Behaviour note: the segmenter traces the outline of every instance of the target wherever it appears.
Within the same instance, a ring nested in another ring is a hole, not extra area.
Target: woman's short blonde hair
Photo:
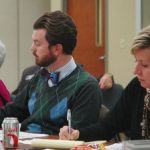
[[[139,31],[139,33],[133,40],[133,42],[131,46],[131,53],[134,54],[135,50],[140,49],[150,48],[150,26],[145,27],[140,33]]]
[[[4,61],[6,54],[6,48],[4,44],[3,44],[1,40],[0,41],[0,67],[1,67]]]

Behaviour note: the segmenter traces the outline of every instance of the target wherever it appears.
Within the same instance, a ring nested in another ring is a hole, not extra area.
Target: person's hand
[[[113,84],[113,78],[111,74],[109,74],[105,73],[102,77],[99,82],[99,85],[102,90],[106,90],[111,88]]]
[[[64,140],[77,140],[79,137],[79,130],[77,130],[71,129],[71,136],[68,131],[69,131],[68,128],[68,126],[63,126],[65,127],[60,128],[59,137],[59,139]]]

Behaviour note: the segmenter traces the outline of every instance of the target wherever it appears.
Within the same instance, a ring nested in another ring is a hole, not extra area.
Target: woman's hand
[[[113,82],[113,76],[111,74],[107,73],[105,73],[101,78],[99,82],[99,85],[102,90],[106,90],[111,88],[113,84],[114,80]]]
[[[59,137],[59,139],[64,140],[77,140],[79,137],[79,133],[80,135],[79,130],[71,129],[71,134],[69,134],[68,130],[69,132],[69,130],[68,126],[63,126],[65,127],[60,128]]]

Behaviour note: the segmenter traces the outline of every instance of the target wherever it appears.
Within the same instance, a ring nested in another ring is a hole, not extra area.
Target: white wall
[[[62,10],[62,9],[63,5],[62,7],[63,3],[63,0],[50,0],[50,10],[53,11],[58,10]]]
[[[31,65],[31,64],[35,64],[34,62],[34,58],[31,51],[31,46],[32,42],[31,37],[33,29],[33,24],[35,20],[45,12],[50,10],[50,1],[48,0],[18,0],[19,4],[18,10],[19,9],[18,13],[19,31],[19,40],[18,38],[19,44],[19,67],[20,71],[19,69],[20,76],[24,68]]]
[[[142,20],[142,27],[146,27],[146,26],[150,25],[150,9],[149,8],[150,4],[150,0],[141,0],[142,8],[142,14],[141,12]]]
[[[132,70],[133,72],[134,62],[134,58],[130,53],[130,46],[134,37],[136,33],[136,21],[135,0],[108,0],[107,2],[108,6],[107,15],[108,16],[107,21],[108,25],[107,26],[107,37],[106,41],[107,41],[108,60],[107,64],[108,68],[107,71],[113,73],[116,82],[121,83],[125,87],[128,82],[128,81],[132,79],[133,75]]]
[[[0,78],[5,82],[7,87],[10,89],[15,85],[17,84],[18,78],[18,42],[17,38],[18,34],[18,29],[17,6],[17,0],[0,0],[0,38],[6,46],[7,50],[7,55],[3,65],[1,69],[0,70]]]
[[[50,11],[50,0],[0,0],[0,39],[3,41],[7,48],[7,55],[4,64],[0,70],[0,76],[2,80],[3,80],[10,91],[14,90],[19,82],[22,71],[24,68],[33,64],[34,64],[34,60],[31,51],[30,52],[31,42],[32,26],[35,20],[46,11]]]

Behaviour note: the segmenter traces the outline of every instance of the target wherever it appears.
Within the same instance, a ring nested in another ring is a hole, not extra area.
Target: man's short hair
[[[62,44],[63,48],[63,52],[66,54],[70,55],[74,49],[76,45],[77,39],[77,31],[76,26],[74,22],[70,16],[60,11],[56,11],[52,12],[47,12],[40,17],[36,20],[33,26],[33,29],[37,30],[38,29],[44,29],[48,32],[46,32],[46,37],[45,37],[49,44],[49,48],[50,47],[57,44]]]

